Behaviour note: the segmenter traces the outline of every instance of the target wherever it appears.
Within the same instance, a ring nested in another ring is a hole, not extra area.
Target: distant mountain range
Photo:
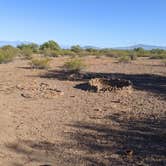
[[[166,50],[166,47],[161,46],[147,45],[141,44],[137,44],[139,45],[135,45],[126,47],[116,47],[115,49],[129,50],[135,49],[136,48],[140,48],[140,47],[146,50],[158,49],[162,49]]]
[[[146,50],[157,49],[162,49],[166,50],[166,47],[161,46],[147,45],[141,44],[137,44],[139,45],[135,45],[124,47],[111,47],[109,48],[117,49],[126,50],[130,50],[141,47],[142,48]],[[17,45],[24,44],[29,44],[33,42],[23,41],[0,41],[0,47],[6,45],[11,45],[16,47]],[[85,46],[82,48],[91,48],[100,49],[99,47],[91,46]],[[70,48],[70,46],[62,46],[62,48]]]
[[[0,41],[0,47],[6,45],[10,45],[15,47],[21,44],[29,44],[32,42],[24,41]]]

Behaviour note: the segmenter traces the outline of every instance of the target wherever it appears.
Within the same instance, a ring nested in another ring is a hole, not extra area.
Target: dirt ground
[[[88,56],[85,60],[87,68],[84,73],[90,77],[107,77],[124,78],[130,80],[134,84],[133,92],[129,94],[118,92],[114,92],[96,93],[87,91],[83,84],[88,80],[83,78],[79,80],[72,81],[67,79],[66,74],[62,71],[61,67],[68,58],[55,58],[52,62],[50,70],[37,70],[29,68],[28,61],[18,59],[10,63],[0,65],[0,141],[0,165],[5,166],[88,166],[116,166],[129,165],[149,166],[166,165],[166,68],[160,61],[141,58],[133,62],[124,64],[115,62],[117,61],[107,57],[97,58]],[[48,85],[57,89],[53,98],[49,97],[44,97],[41,90],[39,89],[41,95],[31,96],[27,95],[28,87],[34,94],[33,84],[38,85]]]

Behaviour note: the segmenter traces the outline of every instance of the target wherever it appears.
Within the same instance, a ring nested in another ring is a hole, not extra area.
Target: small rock
[[[99,108],[95,108],[94,111],[101,111],[101,109]]]
[[[109,157],[116,159],[119,159],[120,156],[117,154],[113,154]]]
[[[128,157],[132,157],[133,155],[133,150],[129,149],[125,151],[125,153]]]
[[[22,93],[21,96],[25,98],[31,98],[31,95],[30,94]]]

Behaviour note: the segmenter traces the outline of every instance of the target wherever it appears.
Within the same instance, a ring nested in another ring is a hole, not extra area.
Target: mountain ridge
[[[133,45],[125,47],[117,47],[113,49],[117,49],[128,50],[131,50],[137,48],[142,48],[146,50],[158,49],[162,49],[166,50],[166,45],[165,47],[163,46],[147,45],[145,44],[136,44],[138,45]]]

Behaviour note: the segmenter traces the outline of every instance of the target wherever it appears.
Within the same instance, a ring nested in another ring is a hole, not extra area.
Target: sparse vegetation
[[[76,52],[74,53],[78,53],[84,50],[78,45],[75,45],[71,47],[71,51]]]
[[[29,60],[33,58],[33,52],[31,48],[26,47],[22,48],[21,53],[21,54],[24,58]]]
[[[43,53],[45,57],[57,57],[61,56],[61,52],[57,50],[54,50],[47,49],[43,50],[42,54]]]
[[[75,73],[77,73],[84,69],[86,66],[84,62],[82,62],[84,61],[78,58],[74,58],[64,64],[63,68],[68,71]]]
[[[152,59],[166,59],[166,54],[155,54],[150,57]]]
[[[35,43],[31,43],[29,44],[22,44],[17,46],[17,48],[19,48],[21,50],[29,49],[30,50],[34,53],[37,53],[39,50],[39,45]]]
[[[31,64],[32,68],[39,69],[48,69],[49,68],[49,64],[51,60],[50,58],[33,58],[30,63],[30,66]]]
[[[134,52],[129,55],[129,56],[131,60],[136,60],[137,58],[137,54],[138,53]]]
[[[166,50],[160,49],[145,50],[142,48],[136,48],[132,50],[128,50],[112,49],[108,48],[102,49],[90,47],[84,48],[78,45],[74,45],[69,49],[62,49],[57,42],[53,41],[54,40],[50,40],[40,45],[40,46],[34,43],[17,45],[17,49],[11,46],[5,46],[4,48],[0,48],[5,51],[7,50],[11,52],[15,55],[17,54],[18,56],[21,52],[21,55],[26,59],[32,59],[32,55],[34,54],[38,54],[43,55],[47,57],[53,57],[66,56],[77,57],[94,56],[97,58],[104,56],[116,58],[118,58],[120,62],[127,62],[138,59],[136,58],[139,57],[148,57],[152,59],[166,59]]]
[[[13,47],[8,45],[8,46],[1,47],[0,52],[0,63],[6,63],[12,61],[14,58],[15,57],[19,54],[19,50]]]
[[[48,49],[51,50],[60,50],[61,49],[57,42],[56,42],[52,40],[49,41],[44,43],[40,46],[41,51],[42,50]]]
[[[131,58],[129,56],[125,55],[126,56],[122,56],[117,60],[120,62],[127,63],[131,61]]]

